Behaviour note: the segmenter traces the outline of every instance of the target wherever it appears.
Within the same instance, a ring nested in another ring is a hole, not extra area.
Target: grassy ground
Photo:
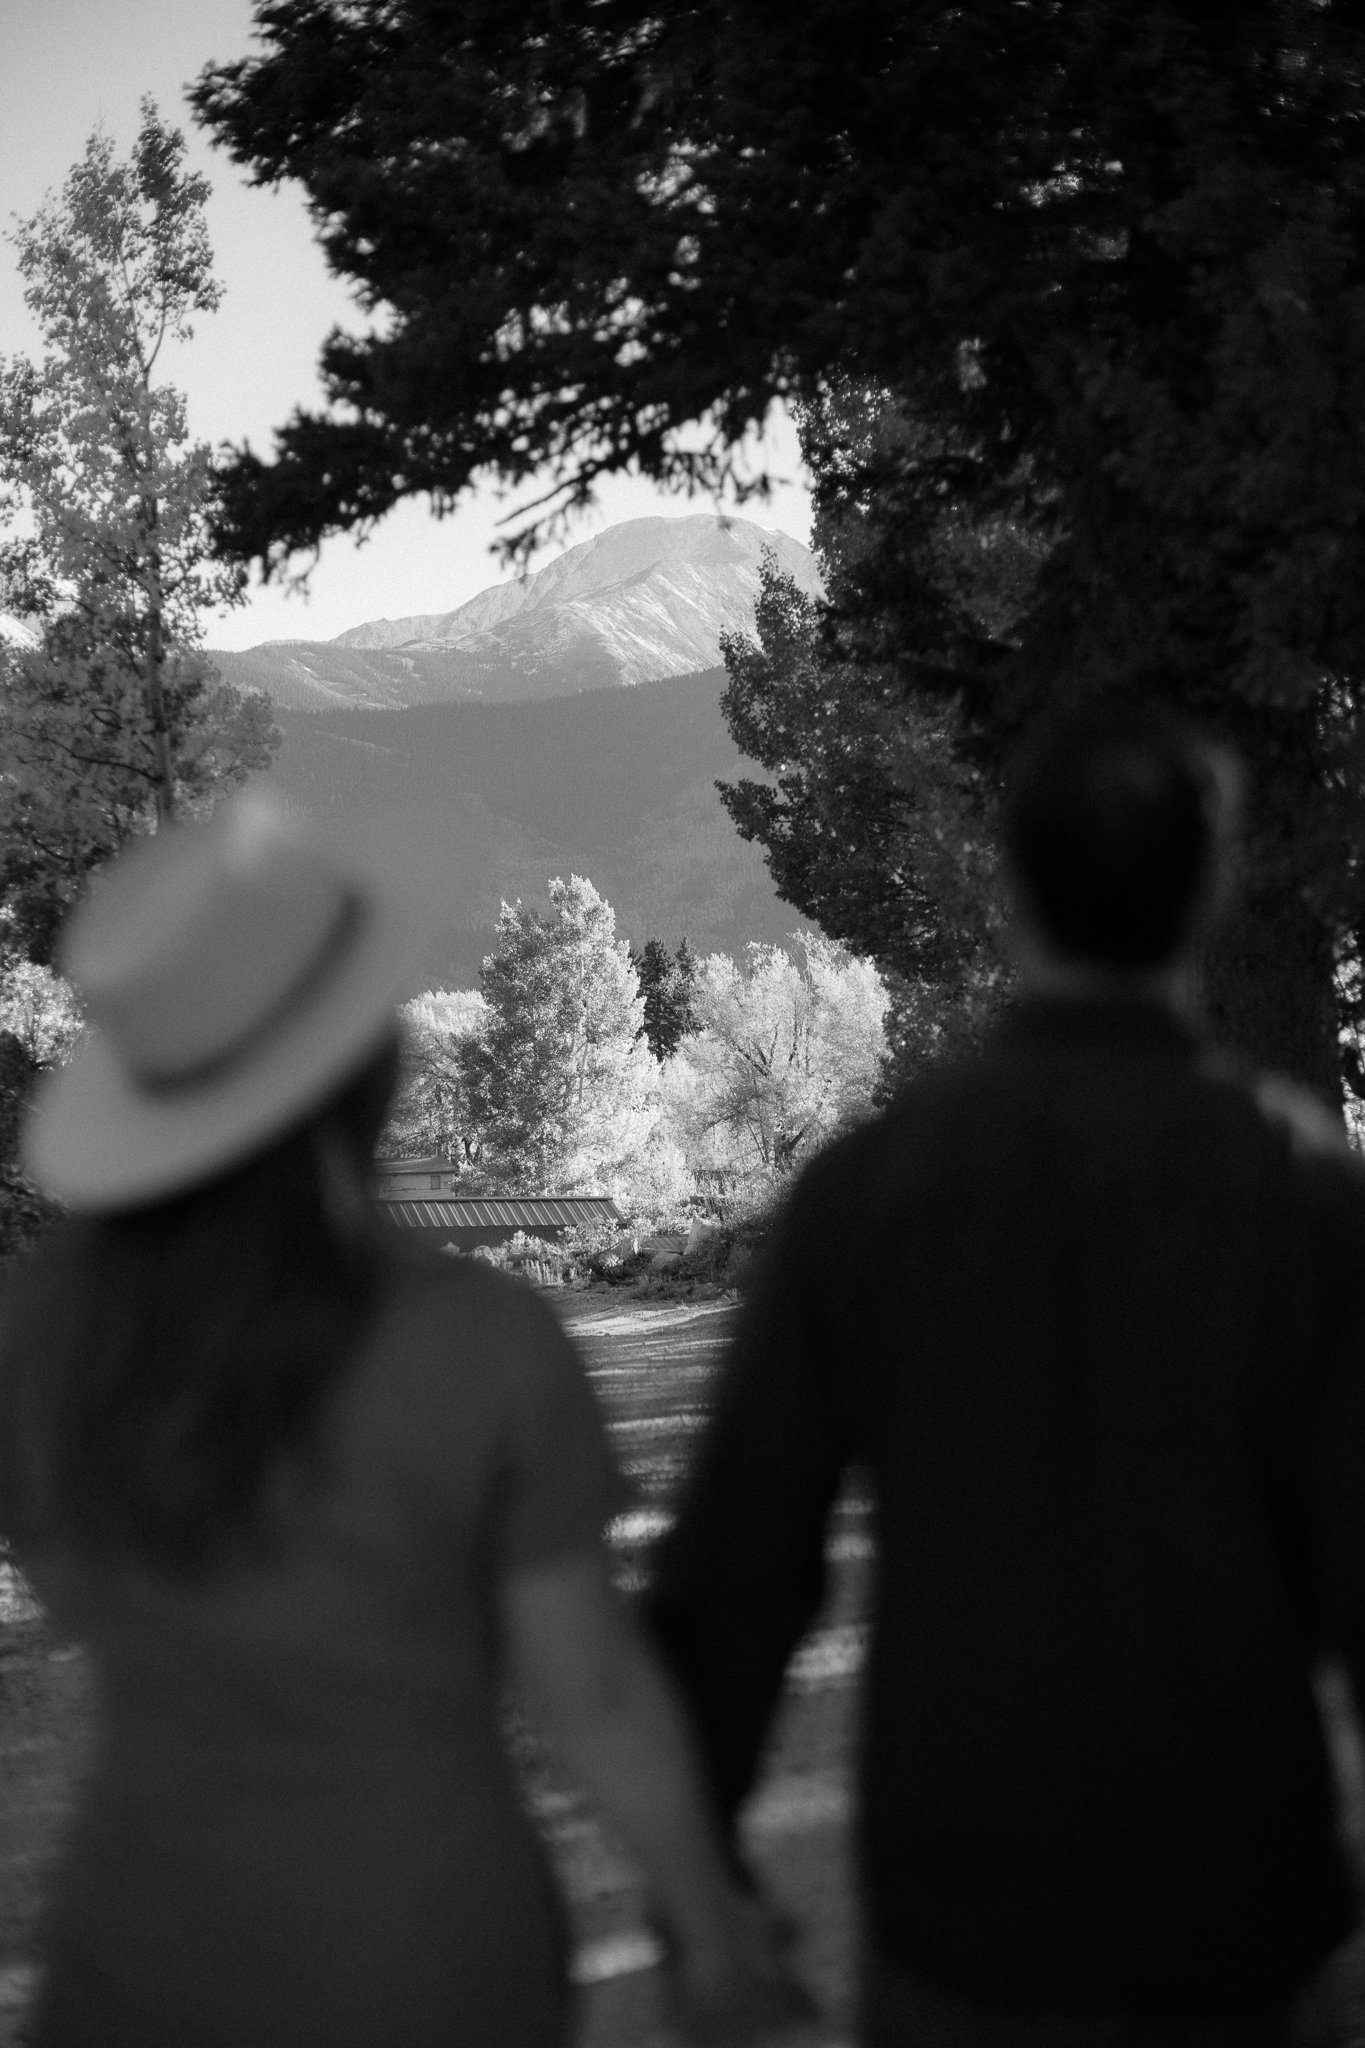
[[[853,1936],[846,1845],[850,1680],[858,1658],[857,1612],[867,1547],[858,1509],[850,1504],[835,1518],[835,1595],[824,1625],[798,1662],[762,1791],[748,1819],[749,1847],[767,1886],[803,1930],[798,1960],[827,2017],[808,2033],[812,2046],[847,2040],[849,1965]],[[0,2048],[21,2048],[38,1915],[91,1737],[89,1674],[78,1651],[55,1637],[40,1615],[18,1611],[0,1584]],[[616,1530],[618,1566],[624,1583],[638,1583],[642,1555],[665,1515],[706,1409],[708,1384],[733,1311],[723,1299],[639,1301],[614,1294],[561,1297],[609,1416],[618,1457],[640,1486],[640,1506]],[[526,1755],[527,1787],[568,1896],[583,2000],[582,2048],[665,2048],[671,2041],[656,1971],[650,1970],[638,1888],[627,1862],[568,1784],[532,1748]]]

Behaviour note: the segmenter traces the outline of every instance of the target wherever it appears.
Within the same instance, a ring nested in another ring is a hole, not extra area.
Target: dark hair
[[[1217,858],[1224,793],[1215,751],[1181,717],[1155,704],[1103,704],[1059,715],[1023,750],[1007,783],[1004,829],[1006,849],[1032,912],[1048,936],[1069,956],[1113,967],[1140,970],[1170,963],[1190,936]]]
[[[211,1182],[155,1206],[70,1220],[16,1273],[0,1333],[0,1529],[20,1547],[54,1538],[87,1551],[131,1553],[176,1576],[205,1574],[236,1553],[270,1547],[268,1482],[290,1452],[309,1450],[308,1433],[325,1393],[343,1371],[371,1314],[381,1278],[377,1244],[365,1230],[348,1231],[329,1209],[320,1156],[329,1142],[368,1164],[397,1074],[396,1041],[391,1041],[327,1103],[271,1146]]]

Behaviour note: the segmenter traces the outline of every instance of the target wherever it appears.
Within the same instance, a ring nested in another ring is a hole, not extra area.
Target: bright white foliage
[[[627,946],[616,937],[614,913],[588,880],[553,881],[549,914],[504,904],[497,951],[484,966],[485,993],[433,991],[406,1005],[405,1077],[389,1140],[417,1152],[446,1147],[464,1164],[567,1192],[607,1192],[632,1219],[675,1220],[698,1194],[698,1172],[723,1176],[733,1192],[763,1200],[777,1178],[867,1109],[880,1069],[888,994],[874,967],[816,932],[795,933],[791,948],[750,944],[741,964],[715,953],[700,963],[694,992],[699,1028],[661,1068],[641,1032],[644,1006]]]
[[[488,1009],[481,991],[455,990],[427,991],[402,1006],[402,1016],[408,1027],[444,1037],[461,1038],[481,1029]]]
[[[49,969],[12,953],[0,961],[0,1031],[10,1032],[18,1040],[33,1066],[44,1068],[62,1064],[69,1055],[83,1027],[83,1017],[72,989],[62,978]]]
[[[672,1082],[676,1111],[698,1163],[771,1174],[786,1170],[866,1109],[878,1076],[888,995],[875,967],[824,935],[806,930],[793,935],[793,949],[751,943],[740,965],[722,953],[707,956],[699,965],[693,1002],[700,1029],[683,1043],[673,1064],[682,1070]]]
[[[401,1076],[386,1135],[388,1146],[397,1153],[412,1155],[442,1154],[465,1164],[478,1157],[481,1139],[469,1116],[458,1061],[459,1045],[484,1030],[488,1007],[480,991],[428,991],[403,1005],[400,1013],[403,1043]]]
[[[552,881],[550,924],[558,936],[557,966],[573,995],[566,1046],[568,1083],[558,1181],[564,1192],[601,1190],[628,1206],[632,1185],[668,1181],[672,1167],[661,1145],[662,1105],[657,1066],[642,1035],[644,1005],[626,941],[615,938],[615,913],[586,878]]]
[[[485,1007],[482,1026],[459,1043],[455,1056],[470,1119],[482,1135],[484,1169],[531,1192],[605,1192],[625,1198],[637,1181],[662,1187],[676,1179],[676,1162],[657,1145],[662,1107],[656,1066],[642,1033],[644,1002],[626,943],[616,937],[614,912],[585,877],[550,882],[548,913],[519,902],[501,906],[497,949],[484,961],[481,978]]]

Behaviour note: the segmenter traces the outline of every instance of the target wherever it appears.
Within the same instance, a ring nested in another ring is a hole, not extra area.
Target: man
[[[1266,1092],[1205,1050],[1186,1010],[1187,968],[1222,879],[1230,797],[1218,759],[1164,713],[1074,714],[1037,748],[1016,779],[1006,819],[1021,996],[980,1057],[946,1067],[812,1162],[796,1187],[745,1310],[677,1525],[662,1544],[652,1605],[657,1629],[692,1705],[718,1799],[731,1820],[752,1785],[788,1658],[822,1599],[824,1519],[847,1469],[863,1468],[873,1497],[878,1557],[862,1708],[858,1844],[866,1917],[863,2037],[869,2048],[1267,2044],[1303,2039],[1301,1993],[1357,1917],[1312,1683],[1314,1659],[1332,1650],[1365,1682],[1365,1182],[1326,1110],[1271,1113]]]

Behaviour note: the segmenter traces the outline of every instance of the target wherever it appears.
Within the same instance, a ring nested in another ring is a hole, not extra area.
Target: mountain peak
[[[814,555],[789,535],[735,516],[708,513],[671,517],[658,515],[616,524],[566,550],[534,574],[497,583],[451,611],[367,621],[325,642],[268,643],[239,656],[214,654],[225,679],[268,689],[280,705],[321,710],[346,703],[375,707],[476,698],[491,700],[544,698],[704,671],[720,665],[720,639],[726,632],[752,632],[763,552],[769,550],[803,590],[816,594],[822,586]]]
[[[816,593],[822,586],[812,553],[789,535],[732,515],[695,514],[676,517],[657,515],[619,523],[566,550],[536,573],[492,585],[453,611],[366,622],[337,636],[331,645],[364,649],[474,645],[515,619],[561,606],[609,603],[617,614],[630,604],[626,594],[653,580],[673,587],[673,611],[725,611],[721,626],[734,627],[731,610],[747,611],[750,625],[762,551],[769,547],[802,587]],[[713,665],[719,660],[718,628],[699,661],[691,645],[683,667],[657,665],[672,658],[656,645],[652,655],[642,649],[618,680],[636,682]],[[688,616],[686,626],[703,631],[701,618]],[[669,573],[680,568],[693,573],[681,581]],[[711,604],[703,602],[702,585],[709,589]]]

